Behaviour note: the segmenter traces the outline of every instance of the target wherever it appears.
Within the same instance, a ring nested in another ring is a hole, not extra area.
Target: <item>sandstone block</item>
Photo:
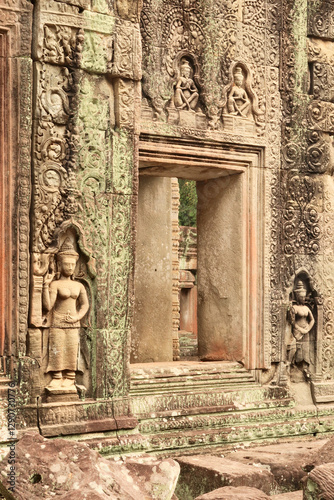
[[[304,485],[304,491],[303,500],[330,500],[334,498],[334,463],[328,463],[314,468],[309,474],[308,478]]]
[[[90,450],[86,444],[73,442],[62,439],[49,440],[44,438],[37,433],[27,433],[15,444],[15,499],[20,500],[30,500],[34,498],[45,498],[50,499],[56,496],[61,500],[146,500],[147,495],[122,463],[107,460],[101,457],[96,451]],[[0,477],[5,487],[9,487],[7,479],[10,465],[6,458],[0,463]]]
[[[262,446],[234,452],[228,455],[229,459],[249,465],[257,464],[268,467],[274,476],[277,482],[283,491],[292,491],[301,489],[300,481],[305,475],[305,471],[302,467],[305,460],[305,456],[310,453],[317,453],[317,450],[325,443],[325,440],[310,442],[300,442],[293,445],[289,443],[276,444],[267,446]]]
[[[263,491],[267,495],[277,490],[278,486],[272,473],[264,467],[241,464],[224,458],[206,455],[204,456],[180,457],[176,458],[181,467],[181,472],[178,484],[176,490],[176,494],[181,497],[187,495],[192,498],[209,492],[215,489],[221,488],[225,486],[231,486],[235,487],[244,486],[256,488]]]
[[[195,500],[266,500],[271,498],[260,490],[250,487],[241,486],[239,487],[226,487],[220,488],[196,498]]]
[[[131,476],[136,478],[142,486],[144,491],[148,494],[150,499],[155,500],[171,500],[173,496],[180,472],[180,465],[175,460],[169,459],[161,461],[150,459],[141,459],[136,461],[132,460],[127,461],[126,466],[129,471]]]

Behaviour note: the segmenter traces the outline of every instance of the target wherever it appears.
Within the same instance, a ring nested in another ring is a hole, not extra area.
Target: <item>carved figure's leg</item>
[[[196,92],[195,91],[189,99],[188,102],[190,106],[190,108],[194,110],[195,109],[199,98],[199,94]]]
[[[183,104],[184,104],[183,93],[181,89],[177,89],[175,90],[174,99],[174,104],[176,108],[182,108]]]
[[[250,106],[250,102],[245,102],[243,105],[239,106],[239,109],[240,115],[246,118],[248,117],[249,110]]]
[[[235,101],[233,97],[229,97],[227,103],[227,108],[229,113],[232,114],[237,114],[235,107]]]
[[[67,370],[63,372],[63,376],[62,387],[65,388],[75,388],[75,371]]]
[[[62,372],[60,371],[53,371],[55,372],[51,372],[52,378],[52,379],[48,386],[46,387],[51,388],[60,388],[62,383]]]

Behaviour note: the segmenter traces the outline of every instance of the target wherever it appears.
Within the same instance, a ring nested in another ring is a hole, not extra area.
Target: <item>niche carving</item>
[[[222,110],[222,117],[225,129],[236,132],[243,132],[252,134],[256,132],[256,128],[262,128],[264,125],[264,105],[259,106],[258,99],[252,88],[250,72],[246,64],[239,62],[231,66],[230,73],[230,83],[224,87],[221,104]],[[261,131],[257,130],[258,134]]]
[[[168,110],[168,121],[177,125],[189,126],[199,128],[205,127],[206,123],[206,119],[200,108],[200,90],[201,86],[198,69],[198,65],[193,57],[183,51],[175,58],[174,65],[174,71],[173,96],[170,102],[170,106]]]
[[[88,287],[84,279],[78,279],[78,274],[81,276],[85,274],[82,270],[85,266],[84,260],[77,249],[76,234],[70,229],[59,238],[59,246],[44,253],[32,253],[32,281],[30,319],[31,326],[28,338],[28,355],[38,360],[41,367],[43,381],[41,385],[45,387],[48,402],[78,399],[78,391],[82,394],[87,388],[83,385],[78,383],[77,376],[87,370],[89,363],[88,347],[85,343],[85,319],[89,310],[89,298]]]
[[[318,350],[317,345],[318,341],[319,319],[319,308],[321,309],[321,301],[311,284],[310,278],[306,272],[302,271],[295,277],[292,291],[289,297],[289,305],[287,313],[287,320],[288,324],[286,342],[286,351],[287,373],[291,380],[296,382],[313,380],[319,369]]]

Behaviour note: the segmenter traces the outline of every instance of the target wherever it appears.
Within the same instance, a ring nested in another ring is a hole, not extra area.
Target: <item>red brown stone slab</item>
[[[309,474],[307,481],[305,481],[304,486],[304,498],[308,500],[330,500],[334,499],[334,463],[328,463],[314,468]]]
[[[172,498],[178,479],[180,471],[180,466],[174,459],[156,460],[151,457],[144,459],[131,459],[126,461],[125,465],[132,477],[136,478],[142,486],[143,490],[147,492],[150,498],[158,500],[168,500]]]
[[[109,461],[101,457],[97,452],[90,449],[86,444],[68,441],[63,439],[48,440],[36,433],[27,433],[16,444],[13,453],[15,457],[15,499],[20,500],[29,500],[40,498],[51,498],[56,497],[63,500],[145,500],[147,495],[125,467],[122,462]],[[6,488],[10,486],[7,480],[10,454],[0,464],[0,477]]]
[[[175,459],[181,464],[181,472],[176,492],[177,495],[181,496],[181,492],[186,489],[189,495],[195,497],[225,486],[234,486],[232,487],[244,486],[258,488],[268,495],[272,492],[277,491],[278,486],[272,473],[264,467],[258,467],[243,464],[219,457],[206,455],[204,456],[180,457]]]
[[[304,458],[303,467],[306,472],[311,471],[315,467],[323,464],[330,463],[334,463],[334,438],[325,441],[321,441],[322,445],[321,447],[310,451],[308,455]]]
[[[241,486],[239,487],[225,487],[217,489],[213,491],[200,496],[194,500],[268,500],[276,497],[270,497],[261,491],[255,488],[249,487]]]
[[[300,481],[305,475],[305,471],[302,467],[305,461],[305,457],[312,452],[317,453],[326,442],[325,440],[290,443],[284,443],[258,447],[241,450],[228,454],[228,459],[249,465],[260,464],[269,468],[278,484],[285,490],[298,490],[301,488]]]
[[[63,435],[67,435],[84,433],[99,432],[110,431],[118,429],[133,429],[138,423],[137,419],[130,417],[119,417],[115,419],[111,418],[96,420],[60,424],[56,425],[42,426],[41,429],[43,436],[48,437],[54,437]]]
[[[273,497],[270,497],[274,500],[303,500],[303,491],[301,490],[297,490],[299,491],[283,493],[278,495],[274,495]]]

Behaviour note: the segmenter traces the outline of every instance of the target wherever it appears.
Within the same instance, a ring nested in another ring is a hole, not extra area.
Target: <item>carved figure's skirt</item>
[[[65,329],[59,328],[50,328],[49,332],[48,349],[48,361],[47,372],[54,371],[62,371],[66,370],[75,371],[77,370],[77,365],[79,345],[79,328],[69,328]]]

